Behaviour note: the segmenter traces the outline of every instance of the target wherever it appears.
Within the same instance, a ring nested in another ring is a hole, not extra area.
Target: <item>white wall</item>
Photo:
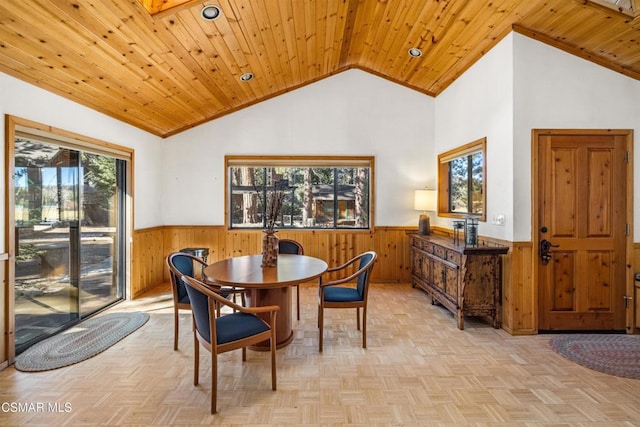
[[[437,154],[486,136],[487,142],[487,222],[480,224],[480,234],[512,241],[531,241],[531,129],[552,128],[634,129],[636,147],[640,133],[640,82],[516,33],[511,33],[440,95],[436,99],[435,141]],[[634,200],[635,225],[634,241],[640,240],[640,186],[636,186]],[[504,227],[491,224],[492,217],[503,213],[507,219]],[[451,220],[439,217],[434,223],[450,227]],[[634,161],[640,160],[640,150],[634,149]],[[640,171],[636,168],[634,181],[637,182]]]
[[[268,155],[375,155],[375,225],[390,226],[417,225],[419,212],[413,211],[413,191],[428,184],[434,185],[436,173],[433,162],[434,102],[432,98],[359,70],[349,70],[181,133],[167,139],[165,143],[163,224],[224,225],[224,156],[237,154]]]
[[[515,106],[514,125],[514,162],[515,166],[514,185],[514,216],[516,220],[514,241],[531,241],[531,129],[549,128],[634,129],[634,158],[636,165],[640,159],[638,144],[640,136],[640,82],[519,34],[514,34],[514,102]],[[634,241],[640,240],[640,186],[636,184],[634,199]],[[640,171],[636,166],[634,180],[637,184]]]
[[[435,141],[435,156],[432,162],[434,168],[437,162],[437,155],[481,138],[487,137],[486,154],[487,222],[480,223],[480,234],[507,240],[512,240],[514,227],[513,206],[514,191],[512,178],[514,174],[513,165],[513,69],[512,63],[513,37],[508,35],[458,79],[436,98]],[[451,228],[451,218],[437,218],[431,223]],[[492,220],[495,215],[505,215],[505,226],[492,225]]]
[[[134,187],[135,197],[134,224],[136,229],[162,225],[161,211],[162,207],[161,169],[162,151],[162,139],[99,113],[95,111],[2,73],[0,73],[0,113],[12,115],[83,135],[135,149],[135,176]],[[0,244],[5,245],[4,226],[0,232]],[[2,179],[1,200],[5,200],[4,178]],[[3,136],[2,141],[2,164],[4,164],[4,146],[5,142]],[[5,120],[1,120],[0,129],[4,135]],[[0,212],[3,223],[5,223],[4,208]]]

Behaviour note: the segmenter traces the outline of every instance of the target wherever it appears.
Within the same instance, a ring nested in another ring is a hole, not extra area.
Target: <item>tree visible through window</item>
[[[483,165],[483,154],[479,152],[455,159],[449,162],[449,179],[451,196],[449,202],[450,208],[450,212],[465,213],[482,214],[483,210],[482,197]]]
[[[285,192],[284,206],[276,223],[277,228],[306,228],[335,229],[340,228],[365,229],[370,227],[371,176],[373,158],[356,158],[351,161],[343,158],[336,159],[312,158],[297,159],[285,158],[280,162],[274,158],[260,162],[250,158],[233,158],[227,157],[228,182],[229,224],[230,228],[264,228],[266,219],[265,210],[268,193],[278,189]]]
[[[438,211],[441,216],[457,217],[476,216],[482,221],[486,220],[485,168],[486,146],[486,137],[478,140],[438,156],[439,167],[438,172]]]

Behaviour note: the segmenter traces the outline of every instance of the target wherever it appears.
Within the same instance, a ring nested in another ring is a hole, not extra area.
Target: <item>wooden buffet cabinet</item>
[[[491,323],[494,328],[501,328],[501,264],[500,255],[508,253],[508,247],[500,246],[488,246],[466,247],[462,245],[455,245],[452,238],[436,235],[422,235],[409,233],[411,244],[412,272],[412,286],[421,288],[431,297],[432,303],[438,302],[454,314],[459,329],[464,329],[464,316],[485,316],[491,319]]]

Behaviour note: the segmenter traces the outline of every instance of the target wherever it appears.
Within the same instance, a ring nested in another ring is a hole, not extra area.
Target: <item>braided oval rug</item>
[[[600,334],[576,334],[574,335],[563,335],[552,338],[549,343],[552,349],[566,358],[585,367],[607,374],[634,379],[640,379],[640,336],[634,335]]]
[[[107,349],[145,324],[149,318],[149,314],[142,312],[120,312],[97,316],[81,322],[73,327],[35,344],[16,357],[15,368],[20,371],[35,372],[55,369],[74,364],[92,357]]]

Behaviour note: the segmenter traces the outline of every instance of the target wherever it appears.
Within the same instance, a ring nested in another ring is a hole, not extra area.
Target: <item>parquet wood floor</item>
[[[605,375],[577,365],[552,352],[546,335],[515,337],[470,318],[461,332],[449,312],[438,306],[432,306],[423,292],[406,285],[374,285],[369,294],[368,349],[361,349],[361,337],[355,326],[355,310],[327,310],[323,354],[317,352],[316,287],[301,285],[302,321],[294,321],[295,338],[288,347],[278,350],[278,391],[271,391],[268,353],[248,351],[248,360],[242,364],[240,351],[221,354],[217,415],[209,415],[210,378],[209,353],[202,350],[200,386],[192,386],[193,346],[188,311],[181,315],[180,351],[172,351],[172,316],[170,294],[164,293],[120,304],[111,311],[146,310],[152,317],[145,326],[98,356],[70,367],[39,373],[22,373],[10,367],[0,372],[0,425],[243,425],[399,425],[410,426],[437,425],[473,425],[640,426],[640,381]],[[16,404],[32,405],[31,411],[11,411]],[[37,403],[42,403],[44,410],[38,411]]]

